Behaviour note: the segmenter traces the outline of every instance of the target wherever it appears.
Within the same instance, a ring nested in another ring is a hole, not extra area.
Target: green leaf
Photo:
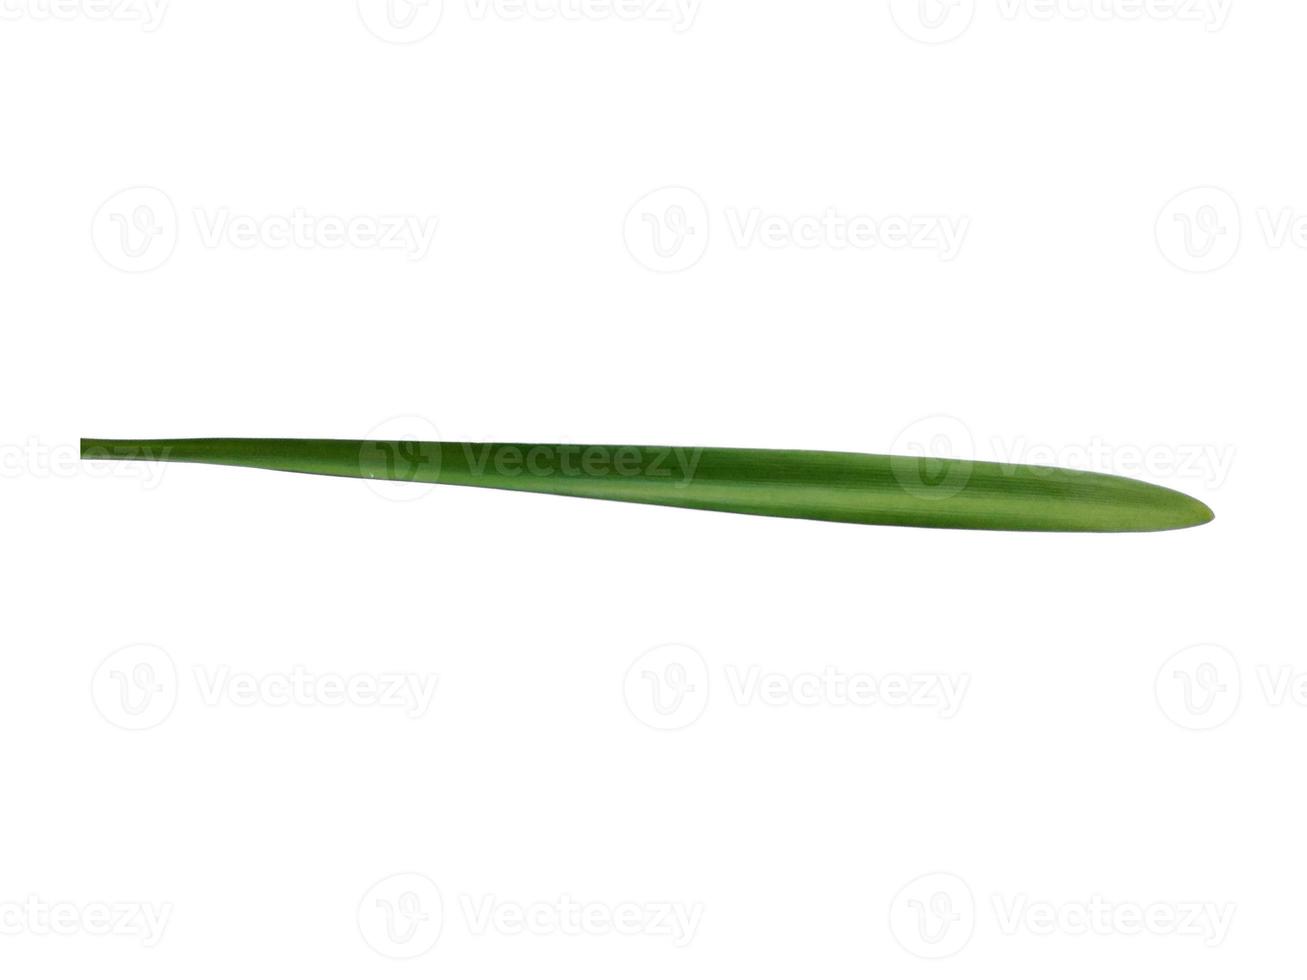
[[[127,459],[206,463],[336,476],[472,486],[761,515],[851,523],[996,530],[1114,532],[1167,530],[1206,524],[1214,515],[1202,502],[1175,491],[1131,479],[1065,469],[974,461],[829,452],[600,445],[209,438],[203,439],[126,441],[83,439],[81,450],[84,459]]]

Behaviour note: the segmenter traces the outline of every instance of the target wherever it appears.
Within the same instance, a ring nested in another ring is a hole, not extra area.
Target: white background
[[[539,0],[527,10],[475,0],[408,10],[365,1],[136,5],[5,0],[1,30],[4,379],[0,385],[5,619],[0,717],[7,766],[0,818],[0,967],[6,976],[626,977],[1269,975],[1300,959],[1307,853],[1302,832],[1299,545],[1304,168],[1301,54],[1307,11],[1286,3],[999,2],[824,4],[706,0],[687,6]],[[75,461],[78,437],[402,435],[407,430],[449,438],[919,451],[1081,466],[1143,477],[1204,498],[1219,518],[1196,531],[1127,537],[1031,536],[828,525],[440,487],[412,499],[361,482],[204,467],[98,470]],[[384,248],[370,228],[407,229]]]

